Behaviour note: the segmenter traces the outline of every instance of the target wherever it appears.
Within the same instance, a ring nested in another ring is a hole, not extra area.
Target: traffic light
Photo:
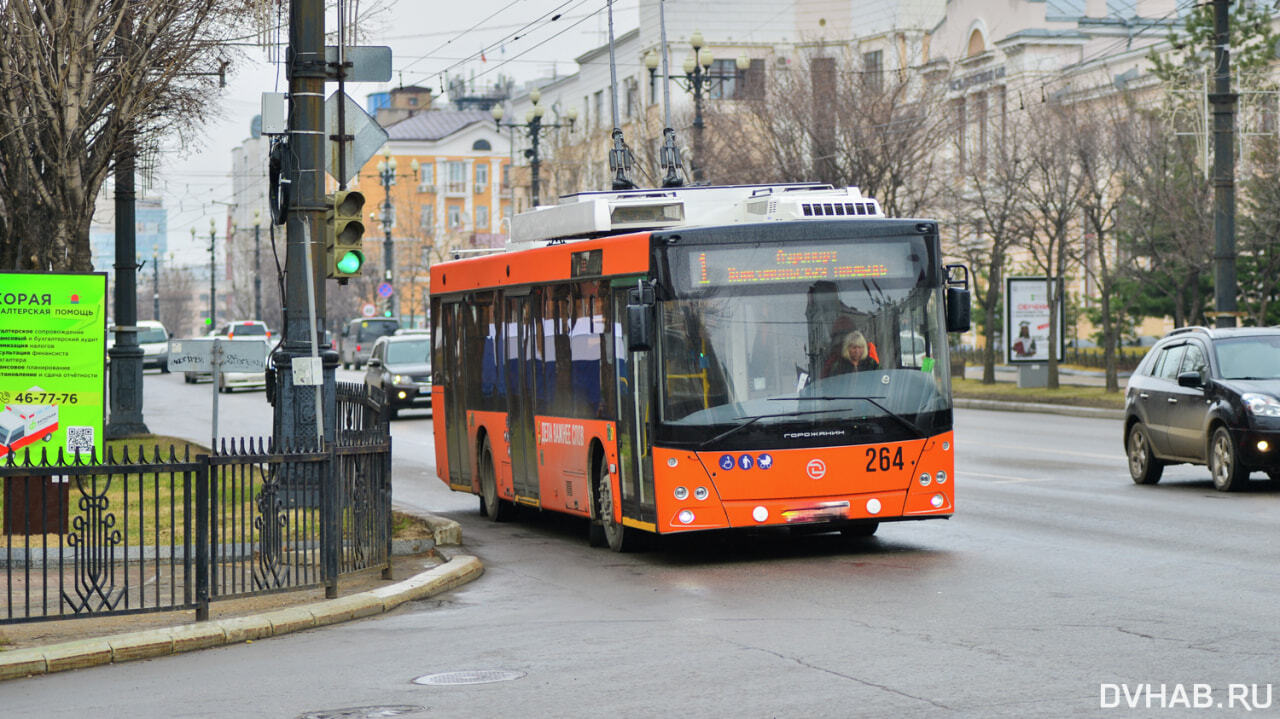
[[[343,280],[360,274],[365,260],[362,243],[365,228],[361,219],[365,198],[359,191],[345,190],[326,197],[329,207],[326,213],[326,277]]]

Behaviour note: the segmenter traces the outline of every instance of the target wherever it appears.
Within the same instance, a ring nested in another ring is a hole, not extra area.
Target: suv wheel
[[[1144,426],[1138,422],[1134,422],[1128,434],[1126,444],[1126,449],[1130,474],[1134,482],[1138,484],[1149,485],[1157,483],[1161,478],[1164,466],[1164,462],[1155,457],[1152,451],[1149,436]]]
[[[1208,464],[1215,489],[1226,492],[1240,490],[1248,479],[1248,471],[1241,466],[1234,442],[1226,427],[1218,427],[1214,432],[1210,441],[1208,456]]]

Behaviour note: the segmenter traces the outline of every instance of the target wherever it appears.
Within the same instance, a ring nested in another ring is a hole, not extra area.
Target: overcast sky
[[[393,50],[393,82],[386,85],[361,83],[348,85],[348,94],[365,107],[366,95],[402,84],[427,86],[439,94],[444,74],[473,76],[481,89],[502,73],[522,82],[545,76],[570,73],[577,69],[572,59],[587,50],[607,43],[606,0],[470,0],[461,3],[436,0],[359,0],[360,11],[372,14],[360,21],[365,45],[390,45]],[[288,91],[284,69],[268,61],[267,53],[253,46],[243,48],[246,58],[230,77],[219,99],[219,116],[185,147],[174,137],[159,157],[152,187],[146,196],[162,198],[168,211],[168,244],[180,266],[206,263],[210,219],[216,220],[219,239],[223,234],[231,194],[231,150],[249,137],[251,119],[260,112],[262,92]],[[637,0],[617,0],[613,5],[616,36],[636,26]],[[191,228],[202,238],[192,245]]]

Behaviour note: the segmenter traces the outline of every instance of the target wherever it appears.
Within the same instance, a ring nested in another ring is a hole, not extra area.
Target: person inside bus
[[[879,369],[878,361],[871,356],[871,349],[865,336],[859,330],[853,330],[844,334],[837,346],[839,350],[829,361],[824,368],[823,376],[825,377],[852,372]]]

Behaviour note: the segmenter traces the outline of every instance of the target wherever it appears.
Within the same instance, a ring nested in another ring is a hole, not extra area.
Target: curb
[[[1090,418],[1124,420],[1125,410],[1038,403],[1029,403],[989,400],[954,398],[953,405],[958,408],[1023,412],[1045,413]]]
[[[485,572],[482,564],[475,556],[459,555],[432,569],[393,585],[340,598],[248,616],[229,618],[176,627],[155,629],[17,650],[0,653],[0,680],[162,656],[200,649],[250,641],[383,613],[407,602],[431,597],[475,580]],[[441,527],[447,531],[448,520],[443,520]]]

